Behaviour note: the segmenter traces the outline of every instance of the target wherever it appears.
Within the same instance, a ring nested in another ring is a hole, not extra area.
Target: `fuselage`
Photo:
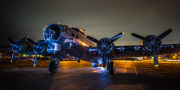
[[[43,33],[44,39],[48,44],[47,50],[50,55],[55,58],[64,57],[74,57],[89,61],[91,62],[98,58],[98,55],[92,55],[94,54],[89,52],[89,47],[95,47],[95,44],[91,41],[89,39],[85,38],[86,34],[85,35],[85,30],[83,29],[74,28],[70,28],[66,25],[56,24],[50,24],[44,29]]]

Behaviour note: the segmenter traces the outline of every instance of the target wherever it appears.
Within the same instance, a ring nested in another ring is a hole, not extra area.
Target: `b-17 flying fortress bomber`
[[[28,53],[35,54],[34,67],[36,64],[37,57],[38,53],[40,55],[47,56],[51,57],[51,62],[49,63],[48,70],[53,73],[55,73],[59,67],[60,60],[67,57],[73,57],[77,58],[77,61],[80,62],[80,59],[90,62],[91,62],[93,67],[98,67],[98,64],[102,64],[99,62],[102,62],[103,66],[103,68],[108,70],[110,76],[114,76],[115,74],[115,64],[112,60],[112,59],[116,59],[117,56],[126,57],[132,57],[149,56],[153,56],[154,62],[154,64],[157,68],[158,64],[158,59],[157,55],[168,54],[179,52],[180,48],[180,44],[162,44],[161,39],[165,38],[168,35],[174,30],[171,28],[167,30],[159,36],[151,35],[144,37],[134,33],[131,33],[131,35],[139,39],[143,40],[143,45],[125,46],[117,46],[113,43],[125,34],[123,33],[125,32],[121,32],[111,38],[102,38],[99,40],[96,39],[91,36],[86,35],[85,30],[83,29],[75,28],[71,28],[66,25],[62,24],[48,24],[43,30],[43,34],[44,40],[40,40],[36,42],[35,42],[31,39],[28,37],[23,38],[22,40],[18,40],[14,42],[12,39],[8,38],[7,39],[11,44],[13,52],[11,59],[11,63],[13,61],[14,53],[14,52],[19,53],[27,52]]]

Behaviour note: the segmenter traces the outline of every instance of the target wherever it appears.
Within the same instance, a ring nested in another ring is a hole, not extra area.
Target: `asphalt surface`
[[[47,69],[50,61],[38,61],[36,67],[33,66],[33,61],[29,61],[15,60],[11,63],[10,64],[10,60],[0,60],[0,90],[180,90],[180,62],[176,62],[160,61],[160,64],[158,68],[154,67],[153,62],[152,60],[134,61],[115,61],[116,67],[116,76],[110,78],[106,70],[102,70],[102,67],[96,68],[91,67],[91,63],[83,61],[82,60],[80,64],[75,61],[61,61],[60,63],[60,67],[57,72],[58,73],[49,73]]]

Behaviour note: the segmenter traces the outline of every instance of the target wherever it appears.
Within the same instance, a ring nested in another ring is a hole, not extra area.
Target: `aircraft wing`
[[[180,44],[166,44],[162,45],[162,47],[160,51],[159,50],[158,55],[169,54],[176,53],[180,53]]]
[[[143,46],[141,45],[137,45],[133,46],[116,46],[115,49],[115,55],[119,57],[134,57],[143,56],[142,51]]]
[[[115,52],[116,56],[125,57],[137,57],[144,56],[143,53],[143,45],[136,45],[134,46],[116,46]],[[180,53],[180,44],[165,44],[163,45],[162,46],[162,47],[158,53],[158,55],[171,54],[176,53]]]

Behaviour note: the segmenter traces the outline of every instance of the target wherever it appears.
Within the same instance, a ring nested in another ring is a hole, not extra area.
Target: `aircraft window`
[[[72,33],[72,37],[75,37],[74,33]]]
[[[68,35],[67,29],[65,27],[65,31]]]
[[[79,37],[80,36],[76,35],[76,38],[79,39]]]

